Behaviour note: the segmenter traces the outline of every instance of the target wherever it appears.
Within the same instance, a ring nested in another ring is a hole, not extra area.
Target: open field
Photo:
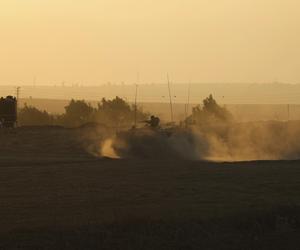
[[[120,159],[116,160],[95,158],[84,150],[93,134],[83,138],[81,129],[68,129],[48,127],[40,128],[32,127],[0,132],[0,249],[300,249],[300,161],[274,161],[218,163],[164,159]]]

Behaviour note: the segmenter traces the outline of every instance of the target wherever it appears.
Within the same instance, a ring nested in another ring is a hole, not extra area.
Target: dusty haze
[[[0,4],[0,28],[1,32],[0,63],[1,72],[0,84],[15,84],[36,82],[46,84],[59,83],[63,81],[83,84],[112,81],[117,82],[135,82],[140,71],[140,82],[165,82],[166,72],[170,73],[172,78],[178,82],[185,82],[189,80],[196,82],[262,82],[281,81],[295,83],[300,82],[299,60],[300,56],[300,34],[300,4],[298,0],[188,0],[184,1],[178,0],[153,1],[147,0],[104,0],[100,1],[92,0],[87,1],[79,0],[25,0],[2,0]]]

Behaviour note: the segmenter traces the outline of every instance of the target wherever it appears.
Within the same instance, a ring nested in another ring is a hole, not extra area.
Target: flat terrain
[[[50,128],[22,128],[11,131],[0,131],[0,249],[300,249],[300,161],[279,161],[228,163],[216,163],[192,161],[176,161],[154,158],[149,160],[101,159],[93,157],[85,150],[92,135],[82,136],[81,131]]]

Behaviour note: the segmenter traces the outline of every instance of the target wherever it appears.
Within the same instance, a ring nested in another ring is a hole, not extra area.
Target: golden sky
[[[0,84],[31,84],[35,76],[39,84],[70,83],[96,84],[110,81],[131,83],[136,81],[138,71],[142,82],[165,82],[167,71],[174,82],[262,82],[282,81],[300,84],[300,0],[294,0],[0,0]]]

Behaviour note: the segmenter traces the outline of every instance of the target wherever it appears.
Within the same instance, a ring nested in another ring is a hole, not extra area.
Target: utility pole
[[[168,87],[169,95],[170,105],[171,117],[171,121],[173,124],[174,120],[173,113],[172,98],[171,94],[170,85],[169,74],[167,74]]]
[[[21,87],[17,86],[19,87],[16,87],[16,95],[17,103],[18,103],[20,92]]]

